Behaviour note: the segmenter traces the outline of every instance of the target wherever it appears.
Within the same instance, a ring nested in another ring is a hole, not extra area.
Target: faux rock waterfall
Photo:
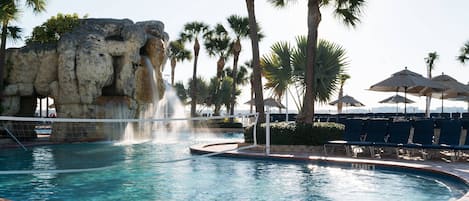
[[[2,115],[19,116],[33,116],[36,108],[36,98],[40,96],[53,98],[58,118],[122,118],[126,119],[139,118],[155,97],[159,98],[163,97],[164,87],[162,76],[162,69],[166,60],[166,47],[168,43],[168,35],[164,31],[164,24],[159,21],[147,21],[134,23],[130,20],[104,19],[84,19],[79,26],[69,33],[63,35],[57,44],[37,45],[26,46],[21,48],[12,48],[7,50],[7,64],[5,70],[6,85],[2,102],[3,111]],[[88,124],[81,135],[69,135],[67,131],[70,125],[55,124],[51,139],[57,141],[87,141],[113,139],[112,135],[98,123],[92,129]],[[150,72],[146,66],[150,65],[154,68],[154,72]],[[151,82],[155,83],[156,90],[151,90]]]

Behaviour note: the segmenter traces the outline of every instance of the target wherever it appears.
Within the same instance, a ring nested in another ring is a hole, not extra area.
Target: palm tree
[[[197,104],[206,104],[207,100],[210,98],[209,89],[207,82],[201,77],[197,77],[197,78],[195,81],[198,83],[194,85],[193,80],[191,79],[189,79],[189,86],[187,90],[189,95],[193,93],[193,91],[197,91],[198,97],[199,98],[195,99],[197,102]],[[198,87],[194,90],[193,86],[194,86]],[[191,101],[194,101],[194,99],[191,99]]]
[[[307,21],[308,29],[306,58],[307,64],[305,70],[305,82],[306,87],[305,94],[303,98],[304,105],[300,113],[297,118],[297,122],[309,124],[313,124],[314,108],[314,95],[316,86],[314,84],[314,71],[316,63],[315,61],[316,57],[316,47],[318,40],[318,27],[321,20],[321,15],[320,8],[329,5],[333,6],[335,15],[343,20],[346,25],[355,26],[359,21],[358,17],[361,12],[361,8],[364,6],[365,0],[308,0],[308,12]],[[269,0],[274,6],[281,7],[285,7],[286,3],[295,0]]]
[[[346,80],[350,79],[350,75],[349,75],[345,73],[340,73],[339,76],[339,89],[338,100],[340,100],[343,96],[343,87],[346,81]],[[337,111],[338,113],[342,113],[342,111],[343,103],[339,101],[337,105]]]
[[[294,101],[299,111],[303,109],[307,103],[301,100],[301,96],[304,95],[306,89],[305,72],[306,65],[307,37],[297,37],[295,48],[291,48],[289,44],[284,42],[277,43],[273,46],[271,55],[263,57],[262,64],[265,77],[268,81],[266,87],[273,89],[275,95],[284,94],[287,90],[289,85],[295,85],[296,93],[296,97],[294,96]],[[345,51],[341,46],[324,40],[320,40],[317,46],[316,62],[315,69],[314,85],[316,86],[313,95],[313,101],[327,102],[340,83],[340,76],[348,63],[346,62]]]
[[[187,100],[187,92],[185,88],[183,83],[181,82],[177,82],[176,84],[175,82],[174,88],[176,92],[178,98],[180,99],[183,104],[186,104]]]
[[[249,34],[249,18],[247,17],[243,17],[236,15],[232,15],[227,18],[230,27],[236,36],[236,38],[234,42],[232,47],[233,57],[233,79],[236,80],[238,63],[239,57],[241,50],[241,39],[246,38]],[[236,82],[233,82],[232,88],[233,86],[231,102],[230,111],[230,115],[234,115],[235,98],[236,94]]]
[[[288,89],[288,86],[292,84],[294,81],[292,78],[294,69],[292,65],[291,58],[292,49],[287,42],[278,42],[271,46],[272,53],[268,55],[263,56],[261,62],[261,66],[263,70],[263,74],[267,81],[265,85],[266,89],[272,89],[274,97],[280,101]]]
[[[9,23],[17,19],[18,14],[22,11],[19,8],[19,0],[2,0],[0,3],[0,17],[1,25],[0,48],[0,95],[3,94],[3,79],[4,75],[3,74],[5,65],[6,53],[6,43],[8,34],[13,32],[9,31]],[[46,1],[44,0],[25,0],[25,6],[33,9],[33,13],[39,13],[45,11],[45,7]]]
[[[176,67],[177,62],[181,62],[185,60],[189,60],[192,59],[192,55],[190,51],[186,49],[185,48],[183,42],[180,40],[174,40],[176,41],[171,41],[169,47],[169,56],[171,63],[171,85],[174,86],[175,69]]]
[[[253,79],[252,80],[254,88],[255,98],[256,111],[259,115],[259,122],[265,122],[263,95],[261,75],[260,61],[259,50],[259,44],[258,28],[255,15],[255,9],[254,0],[246,0],[246,5],[248,13],[249,25],[249,35],[251,40],[252,52]]]
[[[432,70],[434,70],[436,60],[438,60],[439,56],[436,51],[434,52],[430,52],[426,58],[424,58],[426,64],[427,70],[427,75],[430,80],[432,77]],[[425,113],[428,118],[430,113],[431,96],[427,96],[426,99],[426,104]]]
[[[460,50],[460,55],[456,58],[463,64],[465,64],[466,61],[469,60],[469,42],[468,40]]]
[[[214,29],[209,31],[205,34],[205,47],[210,57],[211,56],[217,56],[219,57],[217,63],[217,78],[220,80],[222,76],[222,71],[223,71],[230,47],[231,39],[228,34],[228,33],[222,24],[218,24],[216,25],[215,25]]]
[[[199,37],[205,33],[206,33],[208,29],[208,25],[202,22],[191,22],[184,25],[184,29],[182,33],[181,32],[181,37],[182,41],[186,42],[186,41],[190,42],[194,41],[194,47],[193,45],[194,54],[194,58],[193,73],[192,80],[196,80],[197,78],[197,64],[200,48]],[[191,115],[192,117],[196,116],[197,91],[198,87],[197,86],[197,82],[191,82],[191,88],[196,90],[191,90],[191,91],[190,95],[192,100],[191,103]]]

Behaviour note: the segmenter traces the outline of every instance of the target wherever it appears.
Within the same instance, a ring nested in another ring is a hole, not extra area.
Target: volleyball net
[[[43,118],[21,117],[0,116],[1,138],[13,138],[19,141],[29,141],[39,137],[49,137],[49,140],[55,142],[76,142],[99,141],[112,141],[116,142],[137,141],[153,140],[159,137],[163,138],[183,132],[243,132],[243,128],[248,126],[257,124],[257,114],[236,114],[238,115],[185,118],[156,118],[134,119],[88,119],[66,118]],[[257,144],[256,139],[254,144]]]

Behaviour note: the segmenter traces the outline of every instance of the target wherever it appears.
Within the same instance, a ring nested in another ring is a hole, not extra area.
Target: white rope
[[[203,117],[181,118],[163,118],[133,119],[100,119],[78,118],[47,118],[25,117],[4,116],[0,116],[0,121],[24,121],[45,122],[74,122],[78,123],[97,122],[109,123],[130,122],[145,122],[164,121],[162,122],[171,121],[196,120],[222,119],[227,118],[243,117],[252,116],[257,116],[254,112],[253,114],[242,114],[222,116]]]
[[[227,153],[227,152],[236,151],[252,148],[259,146],[257,145],[249,145],[251,146],[247,146],[239,148],[230,149],[222,151],[210,153],[200,155],[186,158],[172,160],[162,161],[158,161],[153,163],[160,163],[158,164],[165,163],[172,163],[184,161],[194,160],[205,157],[214,156]]]

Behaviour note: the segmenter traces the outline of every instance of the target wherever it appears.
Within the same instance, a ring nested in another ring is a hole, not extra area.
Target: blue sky
[[[464,66],[458,63],[455,58],[460,48],[469,39],[468,12],[469,0],[369,0],[364,10],[361,23],[355,28],[346,27],[333,16],[328,8],[322,8],[322,21],[319,27],[319,37],[340,44],[346,49],[349,63],[348,72],[352,77],[345,84],[345,93],[355,97],[366,105],[365,110],[372,111],[374,107],[393,106],[380,104],[377,102],[394,94],[366,90],[372,85],[388,77],[406,66],[413,71],[426,76],[425,58],[429,52],[437,51],[440,57],[433,72],[434,76],[443,72],[463,83],[469,83],[469,65]],[[232,14],[247,16],[245,1],[185,0],[160,1],[148,0],[127,1],[123,0],[88,0],[72,1],[48,0],[47,13],[33,15],[29,10],[25,9],[20,19],[16,24],[24,29],[24,36],[29,35],[33,27],[41,24],[58,13],[76,13],[82,16],[86,14],[91,18],[127,18],[134,21],[159,20],[165,24],[165,30],[173,40],[177,37],[185,23],[197,20],[212,25],[219,22],[226,24],[226,17]],[[257,0],[256,5],[256,15],[266,37],[260,44],[261,55],[268,53],[271,45],[278,41],[293,41],[296,36],[306,34],[306,1],[300,1],[284,9],[275,8],[266,2]],[[202,56],[199,60],[199,75],[208,78],[215,75],[216,58]],[[176,72],[176,80],[187,80],[192,74],[192,61],[178,64]],[[243,44],[243,50],[240,61],[242,64],[250,58],[250,44],[247,39]],[[247,108],[243,103],[249,100],[249,91],[246,87],[239,100],[241,109]],[[417,103],[410,106],[424,109],[424,97],[408,96]],[[467,107],[465,102],[445,101],[445,106]],[[333,112],[335,108],[318,104],[317,109]],[[433,99],[431,108],[435,109],[440,106],[440,102]],[[22,41],[8,46],[22,46]],[[265,97],[271,93],[265,90]],[[231,66],[231,60],[226,63]],[[165,69],[164,74],[170,74]]]

